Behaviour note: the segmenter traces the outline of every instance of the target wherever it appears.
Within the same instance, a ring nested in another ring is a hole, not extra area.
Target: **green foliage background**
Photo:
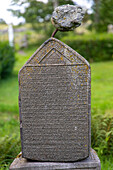
[[[34,0],[23,0],[25,1],[17,0],[12,0],[12,4],[15,5],[21,6],[27,4],[29,4],[26,8],[24,13],[19,10],[14,10],[10,9],[14,15],[20,17],[20,16],[24,17],[27,23],[31,23],[34,29],[38,30],[38,24],[36,23],[42,23],[40,22],[46,23],[50,20],[54,7],[54,1],[52,0],[48,0],[47,4],[40,1]],[[113,4],[113,0],[87,0],[87,1],[92,3],[92,8],[91,6],[92,11],[90,15],[87,12],[87,16],[84,21],[89,20],[89,19],[93,21],[92,22],[89,28],[91,29],[95,29],[98,32],[106,32],[109,24],[113,24],[113,12],[112,8]],[[75,4],[75,1],[73,0],[56,0],[58,4],[58,5],[71,4]],[[46,30],[46,27],[45,28]]]
[[[92,23],[92,29],[94,29],[95,28],[97,32],[106,32],[108,28],[109,23],[110,24],[113,24],[113,9],[112,11],[113,4],[113,0],[90,0],[88,1],[93,1],[93,3],[92,7],[93,13],[92,12],[90,19],[91,17]]]
[[[3,78],[4,78],[10,75],[12,71],[14,64],[15,60],[14,55],[14,49],[11,47],[10,47],[8,42],[0,42],[0,79]]]
[[[111,60],[113,59],[113,34],[107,34],[103,33],[101,34],[88,34],[79,36],[77,35],[70,34],[69,36],[65,36],[62,38],[61,39],[63,42],[67,44],[83,56],[89,61],[91,62],[95,62]]]

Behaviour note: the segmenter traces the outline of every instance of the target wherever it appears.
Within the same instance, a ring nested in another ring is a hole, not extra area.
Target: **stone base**
[[[75,169],[80,170],[101,170],[101,169],[100,161],[96,153],[93,149],[91,149],[90,156],[86,159],[84,160],[71,163],[66,163],[50,162],[44,162],[28,161],[27,159],[23,158],[22,157],[20,153],[15,160],[13,162],[10,167],[10,170],[62,170],[60,169],[65,170],[65,169],[70,170],[72,170],[70,169],[77,170]]]

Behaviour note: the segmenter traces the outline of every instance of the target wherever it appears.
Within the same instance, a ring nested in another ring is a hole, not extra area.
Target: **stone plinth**
[[[77,170],[94,170],[92,169],[97,170],[101,170],[100,161],[96,153],[93,149],[91,149],[90,156],[87,158],[81,161],[74,162],[70,163],[66,163],[50,162],[44,162],[28,161],[27,159],[17,156],[17,157],[13,162],[10,167],[10,170],[57,170],[55,169],[59,170],[61,169],[64,170],[62,169],[72,170],[70,169]]]

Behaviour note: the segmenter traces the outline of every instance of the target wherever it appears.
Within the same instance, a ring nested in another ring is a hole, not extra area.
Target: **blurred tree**
[[[54,10],[58,5],[58,0],[53,0],[53,4]]]
[[[49,0],[47,1],[49,2],[45,3],[40,0],[41,1],[33,0],[12,0],[12,5],[21,6],[19,7],[26,6],[24,12],[19,9],[19,10],[8,9],[14,14],[12,15],[14,15],[18,17],[24,17],[26,21],[26,23],[31,23],[33,28],[37,31],[44,30],[44,32],[46,33],[49,37],[54,29],[54,28],[51,23],[48,25],[49,20],[50,22],[51,15],[54,10],[55,7],[59,5],[69,4],[74,5],[74,4],[73,0]]]
[[[0,20],[0,24],[6,24],[6,23],[1,17]]]
[[[20,10],[15,10],[9,9],[13,14],[14,15],[18,17],[22,16],[23,17],[24,17],[27,23],[33,23],[48,22],[50,20],[52,12],[53,12],[54,8],[55,7],[59,5],[68,4],[74,4],[73,0],[48,0],[48,2],[46,3],[41,2],[43,1],[31,0],[12,0],[12,5],[16,5],[21,6],[27,4],[29,5],[26,7],[24,12],[23,12]]]
[[[93,22],[92,27],[93,27],[97,30],[96,31],[100,32],[107,31],[107,28],[109,24],[113,24],[113,9],[112,11],[113,4],[113,0],[87,0],[89,1],[93,1],[93,3],[92,7],[93,13],[91,14],[91,18]]]

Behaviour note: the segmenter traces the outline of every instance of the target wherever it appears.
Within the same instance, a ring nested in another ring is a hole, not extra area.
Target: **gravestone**
[[[31,57],[22,68],[19,73],[19,101],[20,123],[21,140],[22,150],[22,157],[21,153],[14,161],[10,167],[10,169],[24,169],[28,170],[41,169],[50,169],[91,169],[89,170],[95,169],[100,170],[100,163],[99,159],[94,150],[91,149],[91,83],[90,66],[88,62],[79,54],[68,46],[55,38],[52,37],[45,42]]]
[[[57,162],[64,161],[74,161],[83,159],[89,156],[90,141],[90,67],[87,61],[73,50],[61,42],[54,38],[50,38],[49,40],[44,43],[41,47],[31,58],[24,66],[19,73],[19,94],[21,125],[21,131],[22,153],[23,157],[34,160],[43,161],[53,161]]]

